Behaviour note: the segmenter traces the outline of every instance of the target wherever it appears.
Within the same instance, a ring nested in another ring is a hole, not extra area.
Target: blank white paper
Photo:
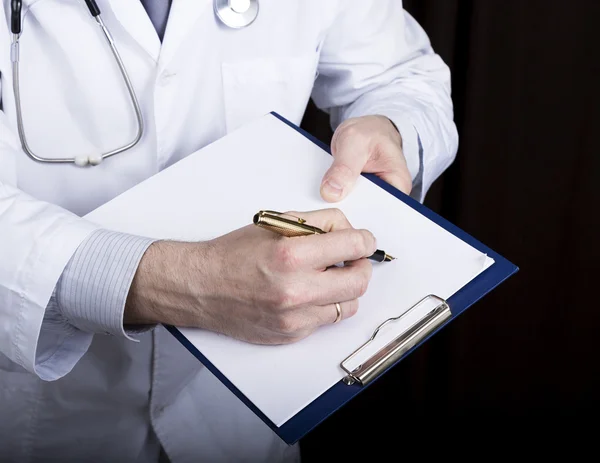
[[[325,326],[303,341],[286,346],[264,346],[251,344],[200,329],[180,329],[190,342],[278,427],[282,425],[345,376],[339,363],[368,339],[376,327],[388,318],[398,316],[429,293],[447,299],[492,264],[493,260],[445,230],[367,179],[361,176],[351,194],[340,203],[330,204],[320,198],[319,188],[322,177],[332,162],[332,156],[272,115],[265,115],[184,159],[131,189],[87,215],[88,219],[110,229],[157,238],[200,241],[211,239],[251,223],[253,215],[260,210],[309,210],[338,207],[345,213],[354,227],[370,229],[377,238],[378,247],[399,259],[388,263],[373,263],[373,274],[367,293],[361,298],[359,312],[353,317],[338,324]],[[393,324],[384,329],[378,339],[380,343],[387,342],[403,330],[401,326]]]

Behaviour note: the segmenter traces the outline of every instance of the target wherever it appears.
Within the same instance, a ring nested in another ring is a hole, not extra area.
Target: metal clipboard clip
[[[370,339],[341,362],[340,366],[348,374],[343,380],[346,385],[351,385],[358,383],[363,386],[375,379],[398,360],[409,350],[417,344],[452,315],[448,303],[443,299],[434,295],[428,295],[411,307],[400,316],[387,319],[376,328]],[[433,300],[439,302],[423,316],[364,362],[350,370],[347,364],[372,344],[382,328],[390,323],[404,319],[409,316],[427,301]]]

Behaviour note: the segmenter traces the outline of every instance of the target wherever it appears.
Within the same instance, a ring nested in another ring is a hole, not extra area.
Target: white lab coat
[[[419,170],[418,133],[423,149],[423,194],[452,160],[458,144],[449,97],[449,70],[431,50],[426,35],[402,9],[400,0],[261,0],[259,18],[248,29],[232,30],[216,21],[210,0],[175,0],[162,46],[139,0],[98,0],[104,20],[114,37],[138,95],[147,128],[138,146],[93,168],[35,163],[21,151],[17,130],[10,61],[9,0],[0,1],[0,345],[0,461],[42,461],[53,456],[61,461],[156,461],[160,444],[174,463],[189,461],[292,461],[298,457],[298,447],[287,447],[162,328],[140,335],[138,343],[96,333],[90,346],[80,345],[83,355],[58,381],[42,381],[36,373],[36,350],[45,308],[61,272],[79,244],[97,226],[79,217],[124,191],[257,116],[273,110],[299,124],[311,94],[318,106],[330,110],[333,126],[346,118],[368,114],[385,114],[392,118],[402,133],[407,161],[414,178]],[[131,140],[136,121],[117,67],[82,0],[24,0],[24,30],[21,41],[21,88],[25,130],[32,150],[47,158],[99,153]],[[226,180],[228,172],[217,173]]]

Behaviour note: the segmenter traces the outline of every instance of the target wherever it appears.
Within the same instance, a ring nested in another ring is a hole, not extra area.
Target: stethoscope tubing
[[[137,122],[137,129],[133,140],[122,146],[107,152],[85,156],[77,156],[73,158],[46,158],[35,154],[28,143],[24,127],[20,85],[19,64],[19,42],[22,31],[21,13],[22,9],[22,0],[11,0],[11,30],[12,34],[11,53],[13,88],[16,110],[18,131],[23,151],[34,161],[43,163],[58,164],[73,163],[78,166],[98,165],[105,159],[133,148],[142,138],[144,131],[144,122],[138,99],[125,66],[110,32],[102,19],[101,11],[95,0],[85,0],[86,5],[92,17],[94,17],[102,32],[117,64],[127,89]],[[214,0],[213,4],[216,16],[226,25],[233,28],[246,27],[254,21],[258,14],[258,0],[248,0],[244,11],[235,11],[230,0]]]

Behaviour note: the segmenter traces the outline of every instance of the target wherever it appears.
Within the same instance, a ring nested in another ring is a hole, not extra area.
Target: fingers
[[[321,326],[335,323],[337,316],[337,310],[334,303],[321,306],[314,306],[306,309],[303,315],[306,317],[307,325],[307,329],[315,329]],[[359,299],[352,299],[354,300],[340,302],[341,317],[340,321],[350,318],[356,314],[359,308]]]
[[[393,122],[387,117],[380,115],[372,115],[347,119],[336,129],[331,144],[333,163],[324,176],[321,186],[321,195],[326,201],[335,202],[345,198],[352,189],[358,177],[362,172],[374,174],[405,193],[409,194],[412,188],[412,178],[402,148],[402,137]]]
[[[287,240],[283,240],[278,243],[281,260],[285,265],[289,263],[290,267],[317,270],[323,270],[328,267],[347,261],[354,261],[372,255],[376,249],[376,239],[369,230],[344,229],[325,234],[305,236]]]
[[[319,326],[335,322],[337,313],[335,304],[340,303],[342,319],[353,316],[358,309],[358,299],[366,292],[372,273],[372,264],[366,258],[376,251],[376,240],[370,231],[353,229],[343,213],[338,208],[303,212],[289,211],[285,214],[302,218],[310,225],[317,226],[327,233],[276,240],[273,249],[274,253],[269,260],[271,266],[269,272],[285,276],[283,284],[278,284],[279,291],[275,291],[274,306],[277,314],[267,325],[271,333],[278,333],[276,337],[285,342],[302,339],[307,336]],[[331,267],[341,262],[347,262],[343,267]]]
[[[283,337],[278,338],[279,342],[295,342],[308,336],[318,328],[324,325],[333,324],[337,318],[337,311],[335,303],[322,306],[312,306],[302,309],[298,309],[287,313],[273,323],[271,330]],[[359,301],[355,299],[349,301],[339,302],[340,306],[341,316],[340,321],[352,317],[357,313],[359,306]]]
[[[341,314],[338,321],[338,315],[336,305],[332,304],[317,307],[318,311],[318,315],[315,319],[319,325],[338,323],[345,319],[350,318],[358,312],[359,306],[359,299],[353,299],[355,300],[340,302],[339,305]]]
[[[296,211],[289,211],[284,214],[300,218],[305,220],[307,224],[317,227],[326,232],[332,232],[330,231],[352,228],[352,226],[346,216],[340,209],[334,208],[300,212]]]
[[[364,172],[372,172],[386,182],[408,195],[412,189],[412,179],[405,158],[399,145],[391,142],[382,143],[376,148],[384,153],[377,157],[377,162],[368,162],[363,169]]]
[[[271,332],[277,333],[278,342],[295,342],[308,336],[320,326],[334,323],[337,316],[336,303],[340,303],[341,319],[346,319],[356,314],[359,304],[359,298],[366,293],[372,274],[372,263],[365,258],[347,263],[344,267],[333,267],[321,272],[315,272],[303,282],[299,282],[293,290],[289,290],[279,306],[277,314],[269,323]]]
[[[362,142],[364,137],[360,136],[359,129],[357,130],[353,121],[347,121],[347,123],[341,125],[336,131],[331,143],[333,159],[334,159],[332,164],[325,174],[321,186],[321,195],[323,199],[330,202],[339,201],[349,193],[366,163],[370,155],[366,141]]]
[[[302,237],[297,237],[292,240],[283,240],[279,242],[280,252],[282,260],[294,266],[299,266],[304,268],[321,269],[346,261],[355,260],[370,256],[376,249],[376,239],[370,231],[354,229],[344,214],[338,209],[333,208],[306,212],[288,211],[286,215],[302,218],[306,223],[319,228],[328,233],[320,235],[313,235]]]
[[[310,296],[309,304],[322,306],[358,299],[366,293],[372,274],[372,265],[370,261],[366,259],[362,259],[346,263],[343,267],[333,267],[329,268],[325,271],[317,273],[309,280]]]

